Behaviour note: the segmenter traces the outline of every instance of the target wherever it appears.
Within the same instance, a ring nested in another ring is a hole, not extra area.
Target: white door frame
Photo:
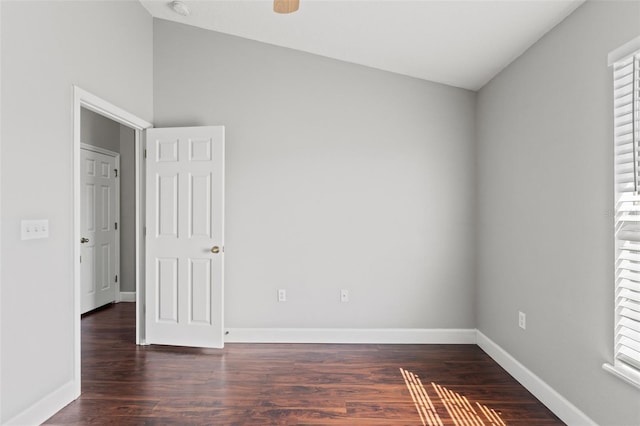
[[[115,297],[114,301],[117,303],[121,301],[120,288],[121,279],[120,260],[120,229],[122,228],[121,223],[120,198],[120,187],[121,179],[117,178],[115,182],[115,192],[114,199],[116,214],[115,221],[119,227],[115,233],[115,260],[114,258],[115,274],[118,280],[114,283],[115,291]],[[120,153],[81,142],[80,148],[84,150],[106,155],[115,159],[115,169],[121,172],[120,167]],[[81,214],[82,212],[82,203],[81,205]],[[118,177],[118,173],[116,173],[116,177]]]
[[[135,178],[136,208],[136,305],[137,309],[136,318],[136,343],[143,344],[144,340],[143,332],[144,327],[141,307],[144,301],[144,296],[141,291],[143,279],[140,266],[144,259],[144,239],[142,235],[143,229],[144,214],[141,210],[144,178],[142,140],[142,130],[152,127],[152,124],[74,85],[73,90],[73,234],[73,271],[74,305],[73,312],[74,332],[74,365],[73,384],[76,399],[81,393],[81,369],[80,280],[81,276],[80,265],[81,211],[80,158],[81,136],[81,108],[86,108],[107,118],[134,129],[135,133],[135,154],[136,174]]]

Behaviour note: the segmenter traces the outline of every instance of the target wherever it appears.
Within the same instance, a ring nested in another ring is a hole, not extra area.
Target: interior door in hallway
[[[84,148],[81,151],[81,307],[81,314],[116,300],[116,286],[118,270],[117,247],[117,222],[118,218],[117,201],[117,157]]]
[[[224,127],[220,126],[147,129],[146,134],[146,244],[145,333],[146,343],[219,348],[223,346],[224,186]]]

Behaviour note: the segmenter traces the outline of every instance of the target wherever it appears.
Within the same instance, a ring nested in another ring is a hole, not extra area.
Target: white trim
[[[136,343],[139,345],[146,345],[145,324],[145,291],[144,286],[146,269],[145,260],[145,231],[146,203],[142,201],[146,199],[145,179],[146,173],[146,167],[145,154],[146,142],[145,137],[146,133],[139,129],[135,129],[134,133],[135,153],[135,213],[135,228],[136,232],[135,237],[135,254],[136,274],[135,278],[136,326]]]
[[[67,405],[71,401],[75,398],[75,390],[76,386],[74,382],[70,381],[65,384],[56,390],[48,394],[17,415],[7,421],[4,425],[38,425],[44,422]]]
[[[119,295],[119,301],[122,302],[136,302],[136,292],[120,292]]]
[[[328,344],[337,343],[366,344],[476,344],[476,329],[365,329],[303,328],[226,328],[225,343],[324,343]]]
[[[74,369],[72,382],[74,391],[66,404],[81,394],[81,369],[80,288],[80,240],[81,236],[80,217],[80,158],[81,136],[81,108],[86,108],[105,117],[136,130],[136,135],[142,130],[153,126],[151,124],[95,95],[88,92],[74,85],[72,86],[73,94],[73,103],[72,107],[73,117],[73,235],[73,258],[71,259],[73,271],[74,301],[73,316],[74,330]],[[135,251],[142,250],[142,246],[137,246]],[[139,217],[136,217],[136,224],[140,224]],[[138,142],[140,138],[136,136],[136,149]],[[136,288],[140,280],[136,279]],[[136,328],[142,325],[136,322]],[[136,181],[137,190],[140,184]],[[136,197],[141,193],[137,192]],[[136,215],[140,215],[137,210]]]
[[[100,147],[81,142],[80,147],[82,149],[83,149],[97,153],[102,154],[113,157],[120,157],[120,153],[113,151]]]
[[[107,118],[134,129],[143,130],[152,127],[152,124],[132,114],[101,98],[74,85],[74,98],[78,98],[81,106]]]
[[[640,50],[640,35],[621,46],[612,51],[608,55],[608,66],[612,66],[612,65],[639,50]]]
[[[640,373],[636,369],[626,366],[621,363],[615,363],[615,365],[607,363],[601,365],[603,369],[608,372],[621,379],[630,385],[636,387],[634,388],[640,389]]]
[[[596,423],[565,398],[498,345],[478,330],[477,333],[477,344],[482,349],[495,361],[502,367],[564,422],[569,425],[597,426]]]
[[[2,328],[0,324],[0,367],[2,364]],[[2,396],[1,385],[0,387],[0,423],[2,420],[2,406],[1,401],[3,400]],[[2,305],[2,287],[0,279],[0,310]],[[2,116],[1,107],[0,108],[0,135],[2,134],[1,129]],[[2,260],[1,249],[0,250],[0,277],[2,276],[1,269]],[[0,152],[2,152],[2,142],[0,136]],[[1,210],[1,202],[2,198],[0,192],[0,212]],[[0,94],[2,93],[1,86],[1,82],[0,85]],[[1,11],[0,13],[0,22],[2,22],[1,16]],[[1,62],[1,58],[0,61],[0,69],[2,69]],[[0,81],[2,81],[1,74],[1,70],[0,73]],[[2,163],[1,159],[2,157],[0,154],[0,164]],[[0,177],[1,175],[1,167],[0,165]],[[1,179],[0,181],[0,189],[1,187]],[[0,219],[0,223],[4,223]],[[0,12],[2,9],[2,7],[0,7]],[[2,103],[0,100],[0,106]],[[2,57],[0,53],[0,58]],[[1,27],[0,32],[1,34]]]

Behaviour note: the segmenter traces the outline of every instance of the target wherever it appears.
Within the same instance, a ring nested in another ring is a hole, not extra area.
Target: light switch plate
[[[21,220],[21,239],[26,240],[48,238],[49,236],[49,224],[48,220],[44,219],[45,220]]]

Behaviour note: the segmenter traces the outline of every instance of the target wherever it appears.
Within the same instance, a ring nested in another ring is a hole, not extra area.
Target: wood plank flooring
[[[99,425],[430,425],[563,425],[561,421],[475,345],[328,345],[306,344],[228,344],[221,350],[135,345],[135,304],[120,303],[87,315],[82,321],[82,396],[45,422],[52,425],[74,424]]]

